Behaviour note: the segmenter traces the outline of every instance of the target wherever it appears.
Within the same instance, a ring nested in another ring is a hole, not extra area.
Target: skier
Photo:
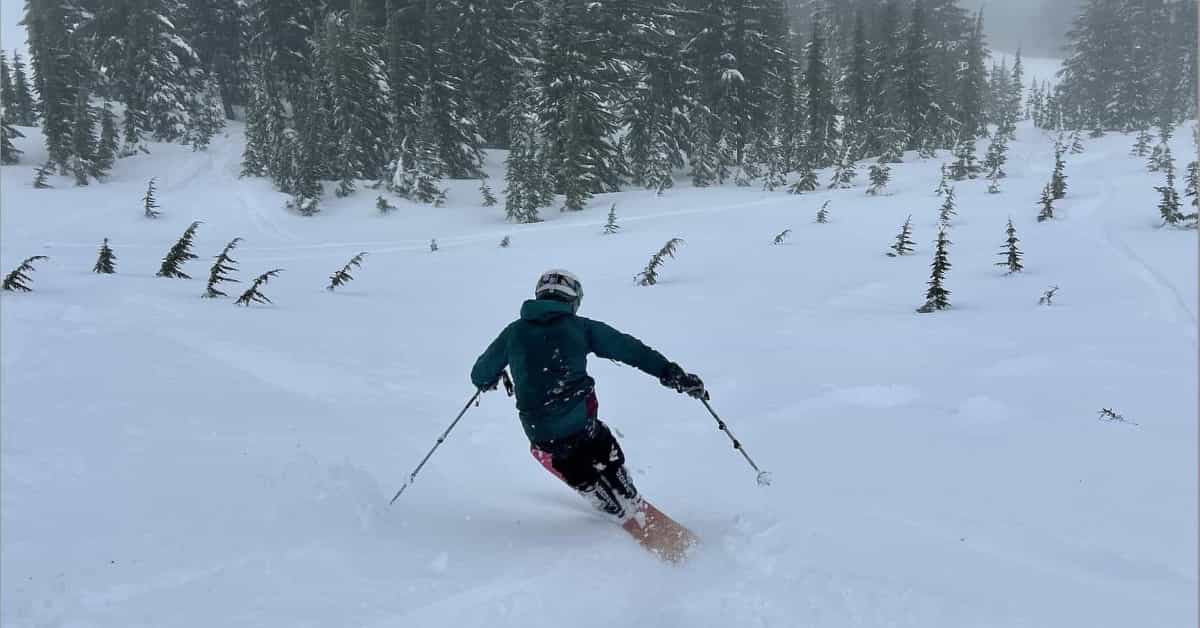
[[[531,446],[531,454],[548,470],[588,500],[594,507],[616,519],[646,546],[646,513],[677,525],[640,497],[624,465],[624,453],[607,426],[598,419],[598,403],[592,378],[586,372],[586,357],[590,353],[627,364],[658,378],[663,385],[696,398],[708,399],[702,379],[689,373],[637,339],[606,324],[576,315],[584,293],[579,278],[564,270],[550,270],[542,274],[535,285],[535,299],[523,302],[519,319],[507,326],[476,361],[471,373],[472,383],[480,390],[496,390],[505,367],[511,367],[520,419]]]

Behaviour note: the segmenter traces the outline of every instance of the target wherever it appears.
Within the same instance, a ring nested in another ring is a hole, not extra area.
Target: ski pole
[[[766,486],[770,485],[771,481],[770,473],[759,469],[759,468],[750,457],[738,439],[732,433],[728,428],[726,424],[717,414],[713,409],[706,398],[699,398],[709,412],[717,422],[719,430],[723,431],[728,436],[732,443],[734,448],[739,451],[749,464],[757,473],[756,482],[761,486]]]
[[[477,390],[458,415],[437,440],[435,444],[409,476],[408,480],[404,484],[396,493],[388,504],[393,504],[413,481],[419,472],[437,449],[446,439],[452,430],[459,421],[466,413],[473,403],[475,403],[483,391],[481,388]]]

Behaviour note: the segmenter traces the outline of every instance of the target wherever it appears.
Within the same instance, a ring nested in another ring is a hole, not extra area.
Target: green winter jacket
[[[551,300],[528,300],[521,307],[520,318],[506,327],[477,360],[471,372],[472,383],[479,389],[494,384],[506,366],[511,367],[521,422],[530,441],[535,444],[566,437],[586,427],[588,420],[585,399],[593,391],[594,381],[586,372],[586,360],[589,353],[628,364],[656,377],[661,376],[668,363],[666,358],[637,339],[600,322],[574,315],[569,304]]]

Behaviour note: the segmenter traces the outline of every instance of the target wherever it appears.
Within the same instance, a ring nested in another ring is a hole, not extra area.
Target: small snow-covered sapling
[[[1098,417],[1099,421],[1124,423],[1137,426],[1138,423],[1128,420],[1120,413],[1110,408],[1102,408],[1098,413]]]
[[[361,267],[362,260],[368,254],[365,252],[360,252],[354,256],[339,270],[334,273],[330,276],[330,284],[325,288],[332,292],[336,288],[341,286],[353,280],[353,276],[349,273],[352,267]]]
[[[1021,261],[1022,253],[1019,249],[1018,245],[1019,241],[1011,217],[1007,223],[1005,247],[998,254],[1005,259],[993,265],[1007,268],[1009,274],[1023,271],[1023,265]]]
[[[143,198],[144,216],[148,218],[157,218],[161,215],[155,194],[156,189],[155,184],[156,178],[151,178],[148,183],[147,190]]]
[[[784,230],[775,236],[773,240],[773,245],[781,245],[785,243],[790,234],[791,230],[790,228]]]
[[[438,244],[436,239],[431,239],[430,246],[430,250],[431,252],[435,252],[439,250]]]
[[[617,216],[615,212],[616,205],[615,203],[611,205],[607,218],[603,233],[606,235],[615,234],[622,228],[617,223]]]
[[[635,276],[635,282],[642,286],[650,286],[655,285],[658,281],[658,270],[665,262],[667,258],[674,258],[675,252],[678,246],[685,242],[680,238],[676,237],[671,239],[657,252],[653,255],[644,269]]]
[[[284,269],[274,269],[268,271],[257,277],[249,288],[235,301],[235,305],[249,306],[252,302],[263,303],[273,303],[268,297],[260,291],[261,287],[268,283],[271,278],[279,274]]]
[[[48,256],[36,255],[25,259],[20,265],[4,277],[1,288],[6,291],[15,291],[30,292],[31,289],[28,284],[32,282],[32,278],[27,274],[34,271],[33,265],[35,262],[48,259]]]
[[[210,269],[210,275],[202,298],[213,298],[227,296],[226,293],[217,288],[218,284],[224,282],[240,282],[227,275],[237,270],[237,261],[230,256],[231,252],[241,241],[241,237],[236,237],[227,244],[219,255],[215,257],[214,263]]]
[[[510,247],[511,243],[510,235],[505,235],[500,242],[499,246],[502,248],[506,248]]]
[[[195,233],[202,221],[194,221],[185,231],[164,257],[160,269],[156,274],[160,277],[190,279],[190,276],[182,271],[182,264],[197,257],[191,250]]]
[[[1057,286],[1053,286],[1043,293],[1043,294],[1039,299],[1039,305],[1044,305],[1048,306],[1053,305],[1053,299],[1060,288]]]
[[[114,274],[116,257],[114,253],[108,244],[108,239],[105,237],[100,248],[97,261],[92,272],[99,274]]]
[[[901,231],[896,237],[896,242],[891,245],[892,252],[886,254],[890,257],[902,256],[910,254],[913,250],[915,243],[911,238],[912,231],[911,222],[911,215],[909,215],[902,226]]]
[[[926,294],[926,303],[916,311],[923,313],[928,313],[938,310],[944,310],[950,308],[949,296],[952,292],[944,287],[945,274],[952,266],[948,258],[948,249],[951,242],[948,238],[945,227],[939,229],[934,257],[931,267],[931,276]]]
[[[381,195],[377,195],[376,208],[380,213],[385,215],[396,208],[387,198]]]
[[[816,214],[815,222],[821,224],[825,224],[829,222],[829,216],[828,207],[831,201],[827,200],[823,204]]]

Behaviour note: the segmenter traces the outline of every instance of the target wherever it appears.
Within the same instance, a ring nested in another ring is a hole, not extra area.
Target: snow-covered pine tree
[[[665,262],[667,258],[674,258],[678,246],[685,242],[680,238],[676,237],[667,241],[661,249],[653,255],[643,270],[635,276],[635,281],[638,285],[645,286],[650,286],[655,285],[658,281],[658,271]]]
[[[287,203],[287,207],[306,217],[310,217],[320,212],[320,200],[324,192],[322,181],[328,174],[325,158],[330,148],[327,139],[318,80],[310,76],[305,82],[305,86],[297,96],[298,100],[295,107],[295,130],[279,148],[281,152],[276,158],[276,165],[270,167],[282,190],[293,196]],[[284,159],[291,163],[283,164]]]
[[[0,102],[4,103],[0,111],[0,123],[12,123],[14,119],[14,113],[13,104],[15,101],[15,94],[11,75],[6,53],[0,49]]]
[[[23,137],[22,133],[14,128],[8,121],[0,121],[0,164],[9,165],[19,163],[19,157],[23,152],[15,147],[12,141],[13,138],[19,137]]]
[[[819,224],[825,224],[829,222],[829,214],[828,207],[831,201],[826,200],[819,209],[817,213],[816,212],[815,222]]]
[[[762,169],[763,187],[764,191],[773,191],[777,188],[786,185],[787,157],[781,136],[782,128],[779,124],[772,124],[768,132],[769,137],[764,148],[765,155],[761,155],[765,161]]]
[[[603,234],[608,235],[617,233],[621,228],[617,221],[617,216],[615,212],[616,205],[615,203],[611,205],[604,228]]]
[[[984,33],[983,15],[981,10],[977,15],[965,43],[965,61],[956,64],[956,80],[958,84],[958,91],[956,100],[956,114],[959,124],[960,145],[970,143],[973,159],[975,139],[987,135],[987,107],[984,99],[988,88],[985,61],[988,54]],[[1011,97],[1007,85],[1000,97],[1004,103],[1004,108],[1008,117],[1015,118],[1016,112],[1012,110]],[[1015,105],[1019,107],[1020,95],[1018,90]]]
[[[268,271],[257,277],[246,291],[235,301],[235,305],[240,305],[249,307],[253,302],[262,303],[273,303],[266,295],[261,292],[260,288],[268,283],[270,279],[276,276],[284,270],[277,268]]]
[[[833,189],[837,188],[846,189],[853,187],[854,180],[857,176],[857,168],[853,158],[853,147],[846,145],[842,149],[828,188]]]
[[[1149,132],[1148,128],[1144,127],[1139,129],[1135,142],[1130,152],[1130,156],[1147,157],[1150,153],[1150,145],[1152,141],[1152,137]]]
[[[1164,169],[1166,173],[1166,180],[1164,185],[1154,187],[1160,195],[1160,201],[1158,207],[1164,226],[1170,226],[1174,227],[1185,226],[1190,227],[1195,225],[1194,217],[1185,216],[1182,212],[1182,204],[1178,192],[1175,188],[1175,173],[1174,162],[1172,160],[1167,162]]]
[[[6,101],[6,108],[11,103],[14,124],[21,126],[34,126],[37,120],[36,107],[30,84],[25,71],[25,65],[20,52],[14,52],[12,64],[13,96],[13,101]]]
[[[693,133],[689,155],[690,176],[694,187],[706,187],[722,182],[724,175],[716,140],[712,133],[713,120],[711,114],[705,109],[698,107],[692,111]]]
[[[480,180],[480,186],[481,202],[484,207],[491,207],[497,204],[498,202],[485,178]]]
[[[785,229],[774,237],[772,243],[774,245],[780,245],[785,244],[787,239],[791,233],[791,229]]]
[[[31,2],[26,4],[25,22],[36,88],[41,105],[42,130],[50,160],[63,175],[68,171],[73,153],[72,146],[75,113],[77,108],[79,83],[88,73],[89,64],[83,56],[78,28],[82,20],[81,9],[77,3]]]
[[[573,1],[544,3],[539,42],[539,62],[537,72],[539,84],[538,118],[546,145],[546,168],[554,176],[554,189],[566,196],[562,211],[583,210],[594,193],[617,192],[626,169],[613,138],[617,129],[617,121],[605,99],[607,88],[604,74],[611,69],[604,59],[606,53],[597,47],[605,38],[591,36],[593,12],[604,10],[604,4]]]
[[[879,10],[875,30],[878,40],[870,55],[873,62],[871,73],[871,84],[874,88],[872,103],[874,121],[871,125],[877,135],[872,146],[867,149],[868,155],[878,151],[881,163],[898,163],[902,161],[903,154],[908,142],[903,107],[904,86],[901,54],[904,48],[904,21],[901,15],[901,2],[890,1],[883,4]]]
[[[948,164],[944,163],[940,165],[940,176],[938,185],[934,192],[936,196],[941,196],[951,189],[949,182],[949,171]]]
[[[955,160],[950,167],[950,176],[953,180],[958,181],[977,178],[981,170],[976,158],[976,140],[974,136],[969,137],[964,134],[957,143],[955,150]]]
[[[70,165],[70,169],[77,186],[87,186],[90,178],[98,178],[105,173],[100,170],[96,159],[97,147],[96,137],[94,133],[96,118],[94,111],[89,104],[89,91],[81,87],[77,95],[78,100],[73,121],[72,142],[72,155]]]
[[[105,101],[100,109],[100,124],[101,128],[99,141],[97,145],[94,159],[98,170],[105,172],[111,170],[119,153],[119,138],[116,119],[109,103]]]
[[[815,191],[819,185],[819,181],[815,170],[811,167],[807,158],[801,158],[800,166],[798,170],[799,176],[798,180],[789,187],[789,192],[793,194],[798,194]]]
[[[445,200],[445,190],[439,185],[446,168],[438,151],[436,125],[438,116],[434,113],[433,96],[433,88],[427,85],[421,101],[419,124],[414,135],[406,139],[406,143],[411,149],[407,151],[402,149],[402,154],[410,155],[400,160],[393,182],[396,192],[416,202],[441,206]]]
[[[1194,209],[1200,210],[1200,195],[1198,195],[1198,189],[1200,189],[1200,156],[1197,160],[1190,161],[1187,168],[1185,196],[1191,197],[1191,204]],[[1200,126],[1193,128],[1193,141],[1198,155],[1200,155]]]
[[[146,192],[143,197],[143,204],[144,216],[148,218],[158,218],[161,214],[155,193],[156,191],[155,185],[156,177],[152,177],[148,182]]]
[[[938,232],[934,257],[931,267],[931,276],[925,296],[926,303],[916,311],[923,313],[928,313],[938,310],[944,310],[950,307],[949,296],[952,292],[945,288],[944,282],[946,273],[952,266],[948,258],[948,250],[951,242],[948,238],[946,227],[941,227]]]
[[[218,288],[219,284],[225,282],[239,282],[239,280],[230,277],[228,273],[237,272],[237,261],[231,257],[231,253],[241,241],[241,237],[235,237],[225,246],[220,254],[215,257],[214,263],[210,269],[210,273],[203,298],[212,298],[228,296]]]
[[[25,259],[20,265],[4,277],[1,287],[6,291],[12,291],[31,292],[29,285],[33,280],[28,274],[35,270],[33,264],[38,261],[49,259],[47,256],[37,255]]]
[[[192,252],[192,248],[195,232],[202,221],[193,221],[164,257],[159,270],[155,275],[159,277],[190,279],[191,277],[182,271],[183,264],[198,257]]]
[[[330,282],[326,289],[330,292],[354,279],[350,272],[351,268],[356,267],[361,267],[363,259],[367,254],[366,252],[360,252],[351,258],[341,269],[330,275]]]
[[[548,179],[542,154],[536,112],[535,83],[530,75],[524,74],[515,83],[509,111],[508,132],[510,142],[506,165],[505,207],[507,220],[519,223],[532,223],[540,221],[539,210],[553,195],[546,193],[546,183]]]
[[[890,257],[897,257],[911,254],[916,243],[911,238],[912,230],[910,214],[902,226],[900,233],[896,237],[896,241],[889,247],[893,251],[886,254]]]
[[[1065,147],[1060,143],[1056,143],[1055,154],[1055,163],[1051,180],[1051,190],[1054,200],[1060,200],[1065,198],[1067,189],[1067,177],[1065,174],[1065,162],[1063,158]]]
[[[994,181],[1008,177],[1004,167],[1007,161],[1008,141],[1003,135],[996,133],[991,140],[983,164],[983,169],[987,171],[987,179]]]
[[[190,91],[186,99],[187,119],[181,139],[192,146],[193,150],[206,150],[212,139],[225,125],[225,116],[219,84],[216,77],[212,75],[207,75],[195,81],[198,86]]]
[[[872,75],[871,43],[868,38],[863,7],[858,7],[855,12],[855,18],[849,54],[849,60],[845,67],[845,73],[841,81],[845,95],[846,105],[844,109],[845,120],[844,125],[854,144],[860,147],[861,153],[855,156],[858,160],[868,155],[876,155],[882,152],[879,142],[879,135],[875,125],[877,118],[874,107],[873,91],[871,83]]]
[[[881,194],[888,184],[890,180],[890,167],[884,164],[872,164],[869,169],[869,176],[871,184],[867,191],[869,195],[877,195]]]
[[[998,254],[1005,259],[994,264],[1000,266],[1007,268],[1008,274],[1019,272],[1023,270],[1023,266],[1021,261],[1022,253],[1019,249],[1018,245],[1019,241],[1011,218],[1007,222],[1005,248]]]
[[[104,238],[101,246],[98,252],[98,258],[93,268],[93,272],[99,274],[113,274],[116,272],[115,263],[117,259],[113,251],[109,246],[108,242],[108,238]]]
[[[54,187],[47,182],[49,176],[52,172],[53,166],[52,162],[47,162],[35,169],[35,178],[33,182],[33,187],[36,189],[46,189]]]
[[[932,71],[930,63],[930,45],[925,7],[923,0],[914,3],[910,19],[907,26],[907,34],[898,60],[900,87],[900,114],[897,118],[902,122],[907,142],[906,150],[927,151],[936,134],[939,121],[930,119],[930,113],[936,111]]]
[[[943,228],[947,227],[951,224],[953,217],[957,215],[956,208],[956,192],[954,187],[949,187],[946,193],[944,202],[939,210],[939,223]]]
[[[683,48],[676,30],[682,26],[668,12],[677,8],[668,2],[662,12],[650,10],[640,11],[638,28],[624,34],[629,51],[621,56],[629,56],[632,79],[626,91],[627,96],[621,111],[621,119],[627,131],[621,142],[633,184],[660,192],[673,186],[672,171],[685,166],[682,157],[687,142],[688,122],[684,114],[688,107],[691,96],[686,84],[695,80],[695,70],[683,60]]]
[[[1037,222],[1042,222],[1054,219],[1054,209],[1053,205],[1054,199],[1052,184],[1047,184],[1044,188],[1039,202],[1041,209],[1037,217]]]
[[[846,150],[839,151],[840,134],[837,119],[839,115],[835,99],[836,95],[829,66],[829,54],[824,31],[826,27],[823,16],[819,13],[814,16],[811,36],[805,50],[806,62],[804,80],[804,88],[807,95],[808,137],[807,150],[809,163],[816,168],[837,164],[844,166]]]
[[[327,113],[324,121],[330,137],[337,139],[335,152],[325,155],[328,171],[343,182],[359,179],[377,179],[382,176],[389,157],[388,152],[390,130],[386,69],[378,47],[379,34],[372,28],[359,22],[350,13],[334,12],[325,16],[314,38],[314,60],[321,90],[324,94],[323,105]],[[342,185],[343,193],[349,187]]]

